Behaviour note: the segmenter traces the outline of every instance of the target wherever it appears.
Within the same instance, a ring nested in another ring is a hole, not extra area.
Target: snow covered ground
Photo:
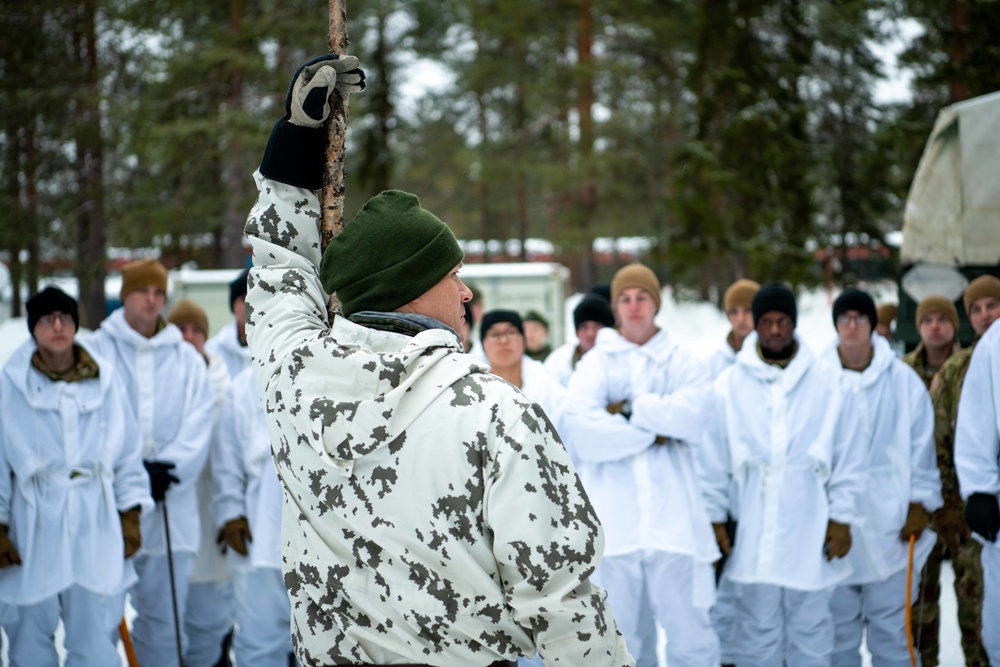
[[[724,315],[711,302],[675,301],[668,287],[663,294],[661,310],[656,322],[679,341],[696,349],[706,349],[721,342],[728,331],[728,323]],[[798,332],[804,341],[819,352],[830,344],[835,335],[831,314],[832,297],[824,290],[815,290],[800,294],[798,300]],[[946,562],[942,566],[941,633],[940,667],[964,667],[957,621],[957,609],[953,585],[954,576],[950,563]],[[29,336],[24,319],[0,322],[0,365]],[[896,301],[895,287],[887,282],[868,287],[878,303]],[[577,295],[567,301],[567,322],[572,322],[572,309],[581,297]],[[0,658],[0,665],[8,665],[6,636]],[[870,667],[872,659],[865,653],[863,666]],[[61,642],[62,633],[61,628],[57,633],[57,640]]]

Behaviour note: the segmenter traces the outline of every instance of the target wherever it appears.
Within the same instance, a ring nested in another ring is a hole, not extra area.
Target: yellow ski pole
[[[915,535],[911,534],[909,538],[909,543],[908,564],[906,581],[905,612],[905,629],[910,660],[912,667],[916,667],[917,661],[913,640],[912,625],[912,613],[911,609],[912,601],[912,586],[914,562]]]

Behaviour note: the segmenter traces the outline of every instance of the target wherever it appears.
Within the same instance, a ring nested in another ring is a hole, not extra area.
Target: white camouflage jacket
[[[330,329],[319,275],[319,203],[315,193],[268,180],[257,174],[259,197],[245,227],[254,253],[247,300],[248,330],[255,376],[265,402],[274,458],[285,490],[282,535],[283,570],[292,607],[292,632],[298,658],[307,667],[342,663],[482,665],[540,651],[548,665],[633,665],[601,590],[588,582],[604,548],[601,528],[548,418],[516,390],[462,352],[458,337],[449,329],[427,328],[411,336],[359,325],[340,316]]]

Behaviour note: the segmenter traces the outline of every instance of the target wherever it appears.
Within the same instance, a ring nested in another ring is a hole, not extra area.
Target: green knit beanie
[[[345,316],[364,310],[391,312],[422,295],[448,275],[465,257],[449,227],[433,214],[422,208],[416,195],[390,189],[370,199],[345,227],[341,233],[330,242],[323,255],[320,270],[321,283],[328,294],[337,293]]]

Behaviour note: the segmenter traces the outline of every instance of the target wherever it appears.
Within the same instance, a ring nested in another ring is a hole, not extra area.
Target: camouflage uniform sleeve
[[[962,504],[953,460],[954,444],[954,428],[957,417],[957,402],[954,365],[946,363],[935,376],[931,384],[930,393],[934,414],[934,429],[937,463],[941,478],[941,486],[944,508],[953,510],[960,508]]]
[[[485,517],[493,533],[493,549],[507,603],[514,613],[514,620],[531,633],[546,665],[619,667],[633,664],[602,589],[590,583],[589,578],[598,565],[603,551],[603,534],[598,519],[574,471],[567,454],[543,411],[533,404],[505,433],[498,434],[500,441],[487,479]]]
[[[254,362],[255,375],[262,390],[286,356],[299,346],[316,338],[328,329],[326,299],[317,268],[321,259],[319,230],[320,204],[315,192],[266,179],[258,171],[254,175],[259,191],[258,199],[248,217],[245,230],[253,251],[253,266],[249,275],[246,302],[247,336]]]

